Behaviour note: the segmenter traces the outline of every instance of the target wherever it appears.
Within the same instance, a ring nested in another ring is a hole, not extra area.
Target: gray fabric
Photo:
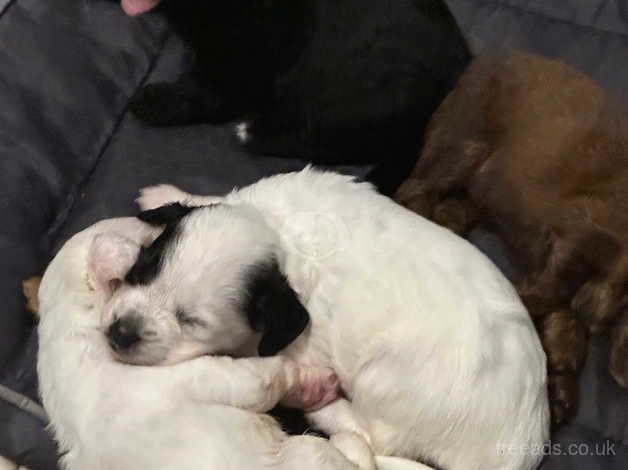
[[[516,47],[561,59],[591,76],[616,96],[624,101],[628,101],[628,18],[628,0],[447,0],[467,37],[474,52],[505,45]]]
[[[13,0],[0,0],[0,14],[2,14],[5,9]]]
[[[44,423],[46,423],[48,419],[46,412],[42,406],[24,395],[18,393],[6,386],[0,384],[0,399],[39,419]]]

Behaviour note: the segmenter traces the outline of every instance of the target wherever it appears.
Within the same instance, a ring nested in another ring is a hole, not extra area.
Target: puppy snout
[[[142,339],[139,332],[140,320],[132,316],[126,316],[117,319],[111,324],[106,333],[107,337],[112,348],[117,351],[122,350],[126,350],[138,343]]]

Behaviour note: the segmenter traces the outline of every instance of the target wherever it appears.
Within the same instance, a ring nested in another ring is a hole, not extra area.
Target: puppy
[[[283,398],[286,404],[308,409],[321,406],[336,396],[338,380],[329,369],[298,365],[285,357],[238,359],[206,356],[168,367],[133,367],[115,361],[101,327],[101,312],[119,287],[119,281],[137,258],[141,244],[155,239],[156,230],[135,219],[113,219],[98,223],[75,236],[66,243],[47,269],[40,287],[40,310],[38,371],[43,402],[51,420],[51,426],[63,454],[61,462],[64,469],[132,469],[151,468],[183,470],[204,468],[227,469],[358,469],[334,446],[361,445],[360,437],[348,434],[335,436],[331,442],[310,436],[287,437],[270,417],[262,414]],[[383,459],[379,468],[420,468],[409,463]],[[159,344],[159,332],[145,329],[141,334]],[[110,341],[122,342],[125,332],[122,328]],[[191,321],[181,327],[188,332],[194,331]]]
[[[376,193],[368,183],[357,183],[349,177],[307,169],[301,172],[271,177],[223,197],[194,197],[168,185],[145,190],[138,202],[147,210],[175,200],[184,202],[144,212],[139,218],[164,230],[154,243],[144,248],[105,312],[105,323],[129,325],[130,347],[116,347],[118,358],[129,363],[155,364],[173,357],[184,358],[240,346],[255,338],[261,357],[279,352],[300,362],[336,370],[346,397],[308,415],[316,427],[332,435],[345,430],[361,434],[376,454],[428,460],[448,470],[529,469],[536,466],[542,453],[503,452],[509,446],[542,446],[548,434],[545,357],[528,313],[514,290],[492,263],[470,244],[446,230],[416,216]],[[267,336],[265,324],[278,324],[289,337],[303,325],[304,305],[313,321],[291,345],[282,336]],[[256,292],[280,292],[284,300],[251,300]]]
[[[245,119],[237,128],[239,140],[252,152],[300,159],[325,164],[388,162],[371,176],[383,191],[392,191],[410,171],[422,136],[421,128],[452,87],[471,59],[466,44],[453,17],[443,0],[398,0],[390,3],[377,0],[237,0],[221,1],[192,0],[120,0],[127,14],[136,15],[153,9],[163,14],[196,54],[192,69],[175,83],[153,83],[142,89],[132,102],[131,108],[136,115],[151,125],[162,126],[205,122],[220,123]]]
[[[23,294],[26,300],[26,307],[29,312],[35,317],[39,317],[39,288],[41,281],[41,277],[35,276],[22,281],[22,288]]]
[[[602,89],[586,76],[559,62],[516,51],[503,51],[478,57],[463,76],[459,84],[434,115],[428,129],[424,150],[411,177],[396,193],[395,199],[403,205],[462,234],[478,221],[501,234],[521,272],[517,288],[536,321],[548,358],[553,416],[555,423],[563,422],[576,410],[579,372],[585,359],[587,335],[584,325],[592,332],[602,331],[614,322],[618,331],[613,337],[611,372],[619,384],[627,384],[626,361],[620,359],[626,350],[626,315],[616,321],[617,313],[625,309],[628,291],[628,258],[626,250],[628,239],[628,116],[612,103]]]

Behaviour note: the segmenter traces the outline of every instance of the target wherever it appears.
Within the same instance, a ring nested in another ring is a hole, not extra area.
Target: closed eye
[[[176,310],[176,318],[179,323],[183,326],[206,326],[206,322],[200,318],[192,316],[187,313],[181,309]]]

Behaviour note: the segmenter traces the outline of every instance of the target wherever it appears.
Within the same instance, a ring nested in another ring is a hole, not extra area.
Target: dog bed
[[[37,341],[34,318],[25,310],[20,281],[41,272],[56,250],[70,235],[99,219],[134,213],[133,201],[139,187],[167,181],[197,193],[220,192],[253,182],[262,176],[302,168],[303,162],[248,156],[238,148],[229,126],[218,127],[206,125],[162,130],[146,128],[126,112],[128,100],[141,85],[149,81],[175,78],[191,57],[161,19],[150,15],[137,19],[126,18],[115,2],[104,0],[0,0],[0,267],[0,295],[4,303],[0,325],[0,454],[33,470],[56,468],[56,448],[45,429],[46,419],[38,400],[36,368]],[[450,0],[450,5],[475,50],[506,43],[561,58],[591,75],[623,100],[628,94],[628,0]],[[595,340],[582,381],[582,401],[576,421],[555,436],[552,444],[559,444],[544,461],[543,469],[628,469],[628,392],[614,385],[606,371],[607,341],[603,337]],[[507,270],[497,242],[487,234],[474,232],[472,239]],[[340,170],[363,174],[364,168],[345,168]]]

